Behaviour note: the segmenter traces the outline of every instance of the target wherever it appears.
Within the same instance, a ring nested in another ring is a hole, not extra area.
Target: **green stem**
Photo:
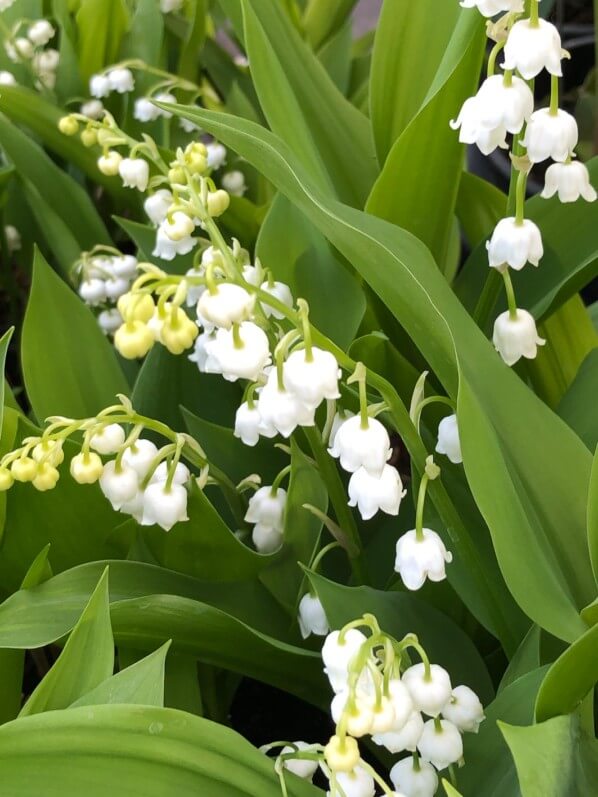
[[[539,0],[531,0],[530,13],[530,27],[539,27]]]
[[[555,75],[551,75],[551,88],[550,109],[549,113],[553,116],[557,116],[559,109],[559,77]]]
[[[487,76],[492,77],[495,73],[496,64],[496,60],[505,45],[505,41],[500,41],[495,44],[491,51],[489,55],[487,69]]]
[[[509,313],[511,319],[516,321],[517,315],[517,306],[514,289],[508,267],[501,272],[503,277],[507,298]]]
[[[456,413],[456,409],[454,401],[448,397],[442,396],[431,396],[422,400],[417,406],[414,417],[414,424],[417,429],[419,429],[420,420],[423,409],[432,404],[439,403],[446,405],[452,410],[453,414]]]
[[[429,481],[428,475],[425,472],[420,483],[418,494],[416,514],[416,539],[419,543],[424,541],[423,526],[423,518],[425,503],[426,492]]]

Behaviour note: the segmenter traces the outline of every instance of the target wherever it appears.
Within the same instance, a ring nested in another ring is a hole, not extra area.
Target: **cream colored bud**
[[[43,492],[53,489],[56,485],[59,479],[59,473],[57,469],[48,462],[39,463],[37,474],[32,481],[33,486],[39,491]]]
[[[58,127],[61,133],[68,136],[74,136],[78,132],[79,126],[77,120],[73,117],[69,115],[61,118],[58,123]]]
[[[230,195],[225,191],[220,189],[207,195],[207,209],[210,216],[215,217],[221,216],[228,208],[230,204]]]
[[[324,750],[324,754],[326,762],[331,770],[337,772],[351,772],[360,761],[360,755],[358,745],[355,739],[349,736],[341,737],[337,735],[333,735],[330,739]]]
[[[87,128],[81,132],[81,141],[85,147],[89,147],[94,146],[98,141],[97,131],[92,128]]]
[[[98,167],[101,173],[107,176],[116,176],[119,172],[119,166],[122,160],[122,156],[116,151],[110,151],[105,155],[101,156],[98,160]]]
[[[28,482],[33,480],[36,476],[38,472],[38,463],[30,457],[21,457],[11,463],[11,472],[14,479],[20,482]]]
[[[154,336],[150,328],[144,322],[133,320],[135,321],[128,321],[117,330],[114,336],[114,344],[116,348],[123,357],[127,359],[134,359],[144,357],[151,349],[155,341]]]
[[[118,299],[117,307],[123,318],[127,321],[138,321],[146,324],[153,317],[155,309],[154,300],[150,294],[127,292]]]

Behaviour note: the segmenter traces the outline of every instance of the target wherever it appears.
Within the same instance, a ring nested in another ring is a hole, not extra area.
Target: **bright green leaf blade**
[[[352,24],[344,24],[322,48],[318,53],[318,58],[341,93],[346,96],[349,86],[351,74],[352,60],[351,56],[353,43],[352,36]]]
[[[532,625],[510,662],[501,680],[498,691],[499,693],[511,684],[528,673],[539,668],[541,664],[540,648],[541,640],[541,630],[537,625]]]
[[[59,215],[46,201],[30,180],[22,179],[23,192],[32,213],[43,236],[56,262],[63,277],[68,280],[73,265],[81,255],[81,248],[66,222]]]
[[[587,523],[588,543],[593,571],[598,584],[598,448],[596,448],[593,461],[590,480],[587,509]]]
[[[598,444],[598,418],[595,409],[595,398],[598,393],[598,349],[594,349],[587,356],[582,363],[573,381],[559,403],[557,412],[565,421],[579,436],[592,452]]]
[[[24,322],[21,349],[23,373],[29,399],[37,418],[41,420],[54,414],[80,418],[94,415],[102,409],[114,403],[116,392],[128,393],[128,387],[111,345],[100,329],[92,312],[52,270],[38,252],[34,262],[33,282]]]
[[[19,716],[26,716],[43,712],[66,708],[80,697],[93,689],[112,674],[114,666],[114,643],[110,621],[108,583],[108,570],[106,569],[88,603],[72,631],[59,657],[28,699]]]
[[[0,435],[2,432],[4,406],[5,382],[4,376],[6,357],[9,345],[13,334],[14,328],[10,328],[4,333],[0,339],[0,372],[2,376],[0,387]]]
[[[216,797],[280,797],[280,785],[271,761],[230,729],[173,709],[127,706],[96,706],[72,709],[19,719],[0,728],[0,762],[3,790],[13,797],[74,797],[84,791],[87,797],[104,797],[108,793],[139,797],[154,797],[202,795]],[[290,797],[316,797],[323,793],[307,782],[289,776],[287,780]]]
[[[318,49],[329,39],[332,34],[345,24],[357,0],[308,0],[302,22],[307,40],[314,49]]]
[[[459,184],[459,190],[455,210],[465,236],[471,248],[477,247],[483,241],[491,235],[492,231],[500,219],[504,216],[508,197],[499,189],[489,182],[469,172],[463,172]]]
[[[87,80],[94,74],[102,70],[105,66],[115,63],[118,59],[118,54],[122,38],[129,23],[129,14],[126,3],[122,0],[82,0],[76,15],[76,20],[78,35],[78,48],[80,69],[83,79]]]
[[[85,694],[72,703],[72,707],[112,704],[131,704],[164,707],[164,686],[166,657],[171,642],[166,642],[157,650],[102,682],[96,688]]]

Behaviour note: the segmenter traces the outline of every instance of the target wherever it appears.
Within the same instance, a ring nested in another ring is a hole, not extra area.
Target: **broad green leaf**
[[[0,385],[0,435],[2,432],[3,418],[5,399],[5,381],[4,376],[6,357],[8,349],[14,330],[11,326],[0,338],[0,372],[2,375],[2,379]]]
[[[408,633],[416,633],[432,662],[440,664],[448,670],[454,685],[465,684],[473,688],[485,704],[492,699],[493,689],[485,664],[467,635],[446,616],[411,593],[384,592],[365,587],[348,587],[332,582],[318,574],[308,571],[308,577],[323,605],[331,627],[336,630],[367,613],[374,614],[382,629],[400,640]]]
[[[73,629],[59,657],[35,689],[23,707],[20,716],[26,716],[43,712],[66,708],[79,698],[96,687],[112,674],[114,666],[114,643],[110,620],[108,586],[108,570],[105,570],[79,619]]]
[[[302,21],[307,40],[314,49],[318,49],[337,31],[344,26],[352,10],[356,4],[358,0],[308,0]]]
[[[500,727],[513,756],[517,770],[522,797],[576,797],[593,794],[598,776],[598,741],[588,736],[581,730],[579,720],[575,715],[557,717],[532,727],[519,727],[500,723]]]
[[[341,93],[346,96],[349,88],[351,73],[352,27],[351,23],[345,23],[322,48],[317,56],[326,69],[331,78]]]
[[[198,670],[198,663],[193,656],[178,654],[171,654],[168,659],[165,671],[164,696],[165,705],[205,717],[202,695],[200,688]],[[208,669],[214,669],[204,665],[200,665]]]
[[[76,16],[76,21],[78,33],[78,48],[80,68],[83,79],[88,80],[93,74],[102,70],[105,66],[115,63],[118,59],[118,55],[122,39],[129,23],[129,14],[127,6],[124,0],[81,0]]]
[[[385,0],[376,30],[370,84],[370,113],[378,158],[382,165],[394,143],[421,109],[446,52],[451,36],[461,12],[455,3],[438,3],[434,0],[419,0],[415,5],[407,0]],[[439,117],[436,121],[436,129],[443,123]]]
[[[579,436],[591,451],[594,451],[598,442],[598,420],[595,410],[594,401],[598,391],[598,349],[593,349],[583,361],[574,379],[560,401],[557,411],[560,416]]]
[[[159,66],[164,30],[164,18],[157,3],[153,0],[139,0],[132,18],[130,28],[123,43],[123,50],[126,57],[140,59],[151,66]],[[154,76],[136,73],[136,82],[147,88],[150,81],[157,82]]]
[[[83,695],[71,704],[72,707],[112,704],[142,705],[164,707],[164,685],[166,656],[171,642],[166,642],[159,649],[103,681],[90,691]]]
[[[427,245],[443,273],[448,271],[447,256],[453,230],[453,218],[463,160],[463,147],[447,122],[456,116],[461,105],[477,86],[485,39],[480,18],[461,9],[450,28],[452,35],[442,46],[443,57],[421,110],[412,118],[393,144],[366,204],[368,212],[392,222],[414,234]],[[437,6],[436,0],[418,3],[415,13],[410,5],[409,17],[423,13],[429,30],[431,6]],[[397,53],[404,57],[404,50],[396,41],[393,47],[386,40],[383,44],[392,59]],[[399,79],[389,80],[392,90],[400,90],[406,77],[401,75]],[[444,6],[452,16],[459,7],[449,2]],[[430,51],[416,39],[416,47],[430,56]],[[437,20],[432,29],[444,31],[442,24]],[[396,2],[387,3],[387,8],[396,8]],[[386,29],[382,23],[378,28],[379,33]],[[390,76],[383,75],[388,82]]]
[[[598,446],[595,451],[592,467],[589,488],[587,507],[587,528],[589,552],[593,570],[597,582],[598,584]],[[593,619],[590,621],[584,615],[584,619],[592,623],[597,621]]]
[[[199,55],[206,33],[206,15],[208,10],[206,0],[193,0],[185,4],[183,10],[188,22],[188,31],[181,49],[178,66],[177,74],[189,80],[198,82],[199,64],[198,66]]]
[[[82,249],[89,249],[100,243],[109,244],[110,240],[106,229],[87,192],[64,171],[58,167],[32,139],[24,133],[2,113],[0,113],[0,143],[7,156],[21,175],[31,181],[49,204],[69,227],[79,243]]]
[[[537,625],[532,625],[509,664],[501,680],[498,691],[499,693],[511,684],[528,673],[539,668],[541,663],[540,658],[541,630]]]
[[[25,316],[21,346],[22,366],[28,397],[39,420],[55,414],[77,418],[92,416],[114,402],[116,393],[128,393],[127,384],[110,343],[101,331],[93,313],[52,270],[38,252],[34,261],[33,281]]]
[[[489,797],[520,797],[517,775],[511,754],[497,723],[506,722],[518,725],[530,725],[534,720],[534,704],[537,691],[547,668],[542,668],[531,672],[515,681],[503,690],[489,706],[485,707],[486,718],[482,724],[478,734],[467,734],[463,736],[466,766],[458,771],[458,786],[466,797],[477,795]]]
[[[63,278],[68,279],[73,265],[81,255],[81,247],[68,226],[49,204],[45,200],[34,184],[27,180],[23,180],[23,192],[33,215],[54,259],[57,263]]]
[[[104,705],[77,708],[19,719],[0,728],[0,765],[3,777],[2,788],[13,797],[74,797],[81,794],[83,784],[86,797],[103,797],[110,792],[130,797],[164,797],[168,795],[208,795],[212,797],[280,797],[280,784],[271,761],[229,728],[173,709],[135,706]],[[287,782],[290,797],[316,797],[323,793],[305,781],[288,775]]]
[[[84,95],[84,91],[79,70],[76,46],[76,34],[74,22],[69,9],[69,0],[52,0],[52,15],[58,26],[60,32],[59,47],[60,56],[56,79],[56,93],[61,103],[71,97]]]
[[[576,612],[595,595],[595,582],[589,565],[584,510],[592,456],[576,435],[556,416],[504,365],[439,273],[428,251],[412,236],[397,227],[337,203],[322,195],[279,138],[253,124],[225,115],[179,108],[179,112],[205,127],[263,171],[325,233],[331,242],[350,260],[414,340],[449,394],[456,400],[459,380],[468,387],[482,411],[483,426],[489,426],[508,465],[509,493],[520,492],[528,514],[533,514],[523,528],[538,531],[552,572],[548,583],[540,579],[533,556],[525,570],[526,577],[536,576],[536,591],[543,595],[542,605],[536,605],[548,629],[571,636],[583,630]],[[497,505],[497,494],[476,494],[475,498],[495,540],[503,537],[504,509]],[[522,562],[529,549],[520,535],[517,541],[519,555],[511,571],[502,570],[508,585],[520,582],[524,569]],[[402,414],[400,433],[409,437],[408,447],[414,451],[420,442]],[[559,605],[556,616],[547,610],[546,593],[557,591],[548,601]],[[457,542],[468,540],[467,531],[459,529]],[[435,501],[442,497],[442,511],[449,509],[442,494],[436,493]],[[456,532],[453,521],[446,526]],[[562,571],[568,575],[562,585]],[[530,547],[537,543],[530,537]]]
[[[504,217],[507,203],[507,196],[499,189],[489,182],[469,172],[463,172],[459,184],[459,189],[455,210],[470,248],[476,247],[491,235],[492,231],[500,219]]]

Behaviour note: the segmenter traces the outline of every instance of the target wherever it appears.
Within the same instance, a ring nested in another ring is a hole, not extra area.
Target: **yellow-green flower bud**
[[[81,141],[85,147],[90,147],[95,145],[98,141],[98,136],[96,130],[90,127],[82,131],[81,136]]]
[[[7,490],[12,486],[14,482],[14,478],[12,474],[9,469],[4,467],[0,467],[0,492],[3,492]]]
[[[337,735],[333,735],[330,739],[324,750],[324,754],[326,762],[331,770],[337,772],[348,772],[353,770],[360,760],[360,755],[358,745],[355,739],[349,736],[341,737]]]
[[[33,486],[38,490],[43,492],[54,488],[59,480],[59,473],[57,469],[47,462],[39,464],[37,474],[32,481]]]
[[[230,195],[225,191],[220,189],[207,195],[207,206],[208,214],[212,217],[217,217],[223,214],[228,208],[230,204]]]
[[[118,299],[117,307],[122,317],[127,321],[139,321],[146,324],[154,316],[155,307],[154,300],[150,294],[127,292]]]
[[[72,136],[76,134],[79,129],[79,125],[76,119],[69,115],[61,118],[58,123],[58,127],[61,133],[68,136]]]
[[[103,470],[103,464],[101,458],[94,452],[81,453],[73,457],[70,464],[70,472],[74,480],[80,484],[89,484],[94,483],[101,477]]]
[[[116,332],[114,338],[114,345],[121,355],[127,359],[134,359],[144,357],[151,349],[155,341],[154,335],[149,327],[143,322],[134,320],[125,322]]]
[[[21,457],[11,463],[11,472],[14,479],[21,482],[28,482],[33,480],[36,476],[38,472],[38,464],[31,457]]]
[[[175,166],[170,168],[168,174],[168,181],[172,184],[185,184],[186,180],[184,170],[179,166]]]
[[[161,330],[161,341],[168,350],[173,354],[177,355],[182,353],[187,349],[191,347],[199,331],[197,325],[180,309],[174,313],[171,313],[167,319],[163,324]]]

